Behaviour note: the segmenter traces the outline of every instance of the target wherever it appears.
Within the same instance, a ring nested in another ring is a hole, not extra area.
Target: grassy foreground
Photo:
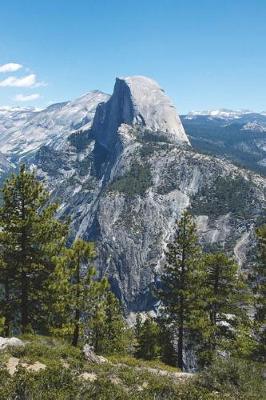
[[[88,399],[95,400],[224,400],[265,400],[266,387],[261,376],[261,367],[254,365],[232,361],[213,366],[212,369],[194,377],[183,377],[176,368],[167,366],[159,361],[146,362],[127,356],[111,356],[108,363],[98,365],[87,362],[83,357],[81,349],[75,348],[64,342],[50,337],[38,336],[23,336],[23,340],[27,341],[25,348],[10,348],[0,353],[0,400],[72,400],[77,399],[84,400]]]

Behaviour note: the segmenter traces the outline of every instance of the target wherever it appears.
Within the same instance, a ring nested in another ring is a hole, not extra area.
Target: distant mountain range
[[[266,177],[255,174],[252,169],[263,173],[266,156],[266,134],[263,127],[266,120],[264,113],[222,111],[189,114],[179,118],[173,105],[159,85],[149,78],[138,76],[117,79],[112,96],[98,91],[93,91],[76,100],[52,105],[43,110],[21,109],[0,109],[0,166],[2,179],[23,161],[35,169],[38,177],[43,181],[50,191],[52,199],[61,202],[58,217],[71,217],[70,241],[79,236],[97,242],[98,256],[95,262],[100,275],[108,275],[113,289],[122,300],[129,311],[149,309],[154,304],[151,289],[157,283],[157,276],[163,262],[163,252],[175,229],[175,222],[185,208],[189,208],[196,218],[201,242],[206,247],[221,247],[234,257],[242,268],[248,267],[254,244],[254,229],[257,223],[262,221],[265,205]]]
[[[196,116],[206,116],[216,118],[227,119],[229,120],[242,118],[246,116],[248,116],[248,118],[252,117],[252,115],[265,115],[266,117],[266,112],[262,111],[263,112],[256,112],[249,110],[233,110],[224,108],[224,109],[211,110],[199,111],[194,111],[190,112],[187,114],[188,118],[192,118]]]
[[[235,111],[222,109],[222,110],[196,112],[192,112],[187,115],[181,116],[181,120],[194,148],[200,151],[226,158],[240,166],[256,171],[266,175],[266,112],[257,113],[249,111]]]
[[[64,102],[51,105],[42,110],[13,108],[9,109],[0,107],[0,144],[1,152],[8,156],[12,160],[21,159],[27,157],[37,151],[43,144],[47,144],[53,141],[57,143],[64,139],[64,136],[79,129],[88,129],[92,122],[96,108],[99,103],[107,100],[110,96],[98,91],[93,91],[71,102]]]

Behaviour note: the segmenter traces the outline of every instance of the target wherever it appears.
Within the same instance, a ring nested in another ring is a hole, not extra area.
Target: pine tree
[[[159,332],[160,332],[159,327],[157,323],[151,316],[147,316],[145,320],[141,325],[139,335],[136,356],[147,360],[151,360],[156,358],[160,356]]]
[[[8,337],[10,335],[12,315],[15,310],[14,298],[11,298],[13,292],[10,287],[12,280],[13,275],[11,272],[11,268],[8,269],[6,263],[0,258],[0,285],[1,283],[0,292],[0,303],[1,317],[2,315],[1,321],[1,325],[3,334]]]
[[[136,319],[134,328],[134,332],[136,340],[138,341],[140,337],[142,325],[142,321],[141,314],[139,313],[136,314]]]
[[[53,316],[51,323],[51,329],[54,333],[71,338],[72,345],[77,346],[80,338],[84,338],[87,323],[92,313],[92,309],[97,307],[101,304],[100,300],[102,294],[106,289],[108,284],[106,279],[99,281],[95,281],[96,272],[95,268],[89,266],[89,264],[95,256],[94,244],[77,239],[70,248],[65,248],[60,256],[54,257],[54,261],[56,265],[54,272],[51,276],[50,292],[53,297],[54,301],[52,308]]]
[[[3,299],[8,307],[5,311],[6,334],[9,334],[11,320],[20,319],[19,327],[23,333],[31,326],[36,328],[40,323],[40,311],[43,306],[44,285],[53,267],[51,260],[51,255],[59,251],[65,241],[67,226],[61,223],[54,217],[58,207],[57,204],[48,204],[48,193],[32,172],[27,172],[23,164],[18,174],[13,176],[5,182],[3,189],[3,204],[0,210],[0,247],[2,263],[1,269],[4,289]],[[15,312],[19,308],[19,313]]]
[[[178,367],[183,370],[184,366],[183,356],[184,348],[184,338],[185,332],[194,332],[204,328],[205,321],[204,304],[204,288],[202,284],[204,276],[203,264],[201,260],[201,253],[196,232],[196,226],[191,215],[185,211],[181,219],[177,225],[177,232],[172,243],[168,244],[166,255],[166,262],[161,279],[162,283],[162,287],[159,294],[164,309],[164,313],[177,329],[178,338],[177,349],[177,359]]]
[[[253,289],[255,304],[255,316],[254,320],[255,324],[255,332],[257,341],[256,352],[255,356],[259,360],[265,362],[266,360],[266,225],[262,225],[257,231],[258,245],[258,259],[256,264],[254,268],[253,277]]]
[[[1,335],[6,332],[4,332],[5,326],[5,318],[2,316],[0,316],[0,335]]]
[[[175,328],[171,322],[169,322],[167,317],[159,315],[157,318],[157,322],[159,327],[159,336],[160,356],[161,360],[165,363],[169,365],[176,366],[177,361],[176,356],[175,347],[174,349],[175,337]]]
[[[98,312],[93,320],[89,321],[89,325],[92,331],[97,331],[97,340],[92,344],[96,352],[104,354],[123,353],[128,353],[132,339],[132,333],[123,316],[122,310],[119,302],[115,295],[109,289],[106,294],[104,302],[102,304],[102,308],[101,313]]]
[[[98,301],[94,301],[90,309],[87,327],[88,329],[88,340],[90,344],[94,350],[97,354],[104,354],[104,348],[103,344],[105,337],[105,309],[106,291],[105,291],[99,294]]]
[[[204,363],[210,363],[218,350],[227,350],[232,352],[237,351],[237,345],[244,347],[244,340],[246,332],[246,345],[248,338],[248,334],[249,320],[245,308],[247,305],[249,298],[246,286],[238,270],[238,266],[231,258],[220,252],[205,255],[205,260],[206,279],[204,283],[207,290],[206,295],[206,308],[209,318],[209,330],[205,332],[202,343],[201,360]]]

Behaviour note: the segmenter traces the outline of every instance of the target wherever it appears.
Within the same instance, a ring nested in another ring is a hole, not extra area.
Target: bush
[[[25,347],[17,347],[9,348],[9,352],[10,356],[20,358],[24,362],[33,363],[37,360],[47,365],[53,365],[57,362],[61,360],[65,360],[76,365],[80,364],[83,360],[81,350],[77,347],[72,346],[68,343],[61,340],[58,340],[51,337],[30,335],[25,335],[21,338],[26,341]]]
[[[29,372],[24,368],[20,367],[12,378],[3,375],[5,374],[1,370],[0,379],[1,383],[0,396],[1,399],[20,400],[33,400],[37,399],[48,400],[67,400],[73,399],[76,393],[78,393],[79,387],[79,383],[72,373],[67,369],[59,366],[57,367],[49,367],[38,373],[33,373]],[[5,376],[5,382],[2,381]]]
[[[216,391],[220,393],[232,393],[232,398],[247,400],[262,400],[266,392],[266,386],[265,381],[263,378],[263,366],[257,363],[233,358],[225,359],[219,358],[211,366],[200,374],[199,379],[200,386],[202,386],[212,391]]]

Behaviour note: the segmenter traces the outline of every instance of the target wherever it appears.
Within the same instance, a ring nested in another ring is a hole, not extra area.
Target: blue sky
[[[0,65],[14,63],[20,65],[3,67],[0,73],[0,105],[43,106],[51,103],[75,98],[93,89],[99,89],[111,94],[116,76],[141,75],[149,76],[157,80],[173,100],[179,112],[226,107],[227,108],[246,108],[260,111],[266,109],[266,0],[260,0],[134,0],[35,0],[3,0],[1,4],[0,19]]]

